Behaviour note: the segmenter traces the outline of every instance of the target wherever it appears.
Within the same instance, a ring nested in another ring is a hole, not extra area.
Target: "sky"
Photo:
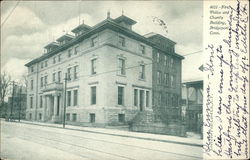
[[[33,59],[42,55],[44,51],[44,46],[58,38],[65,33],[71,33],[71,30],[77,26],[84,20],[84,23],[93,26],[106,18],[109,10],[111,14],[111,18],[115,18],[123,14],[138,22],[133,27],[134,31],[142,35],[152,32],[159,33],[176,42],[176,52],[181,55],[184,55],[202,50],[203,8],[202,1],[18,1],[1,1],[1,71],[5,71],[13,77],[13,80],[18,80],[22,75],[27,73],[27,69],[24,65]],[[185,56],[185,58],[182,62],[182,81],[197,80],[202,78],[202,72],[198,70],[203,61],[202,52]],[[167,27],[167,33],[160,25],[153,21],[153,17],[157,17],[165,22]]]

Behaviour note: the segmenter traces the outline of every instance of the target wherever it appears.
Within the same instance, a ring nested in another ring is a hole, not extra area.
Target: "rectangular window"
[[[173,87],[174,83],[174,76],[172,74],[170,77],[170,86]]]
[[[118,86],[118,105],[124,105],[124,87]]]
[[[146,107],[149,107],[149,91],[146,91]]]
[[[30,108],[33,108],[33,97],[30,97]]]
[[[94,36],[91,40],[91,47],[92,47],[96,46],[98,41],[97,40],[97,35],[95,38]]]
[[[176,86],[176,77],[177,76],[173,75],[173,85],[174,89]]]
[[[57,81],[56,80],[56,73],[53,73],[52,78],[53,76],[53,82]]]
[[[53,57],[53,64],[57,63],[56,62],[56,57]]]
[[[157,71],[157,83],[160,84],[161,82],[161,72],[159,71]]]
[[[138,106],[138,89],[134,89],[134,106]]]
[[[67,106],[71,106],[71,91],[67,91]]]
[[[97,59],[92,59],[91,62],[91,71],[92,75],[96,74],[96,63]]]
[[[76,106],[78,105],[78,90],[74,90],[73,92],[74,96],[74,104],[73,102],[74,106]]]
[[[139,108],[140,106],[140,111],[143,111],[144,109],[144,90],[140,90],[139,93],[140,101]]]
[[[125,47],[125,38],[120,36],[119,37],[119,44],[124,47]]]
[[[144,45],[140,45],[140,52],[141,54],[145,54],[145,46]]]
[[[43,62],[40,63],[41,69],[43,68]]]
[[[125,122],[125,114],[118,114],[118,122],[123,123]]]
[[[58,58],[58,62],[62,61],[61,60],[61,55],[59,53]]]
[[[39,113],[39,120],[42,120],[42,113]]]
[[[165,98],[166,102],[167,103],[165,103],[167,107],[169,105],[169,101],[168,98],[169,100],[169,95],[170,94],[166,93],[166,100]]]
[[[72,55],[72,49],[69,49],[68,52],[68,57],[69,59]]]
[[[94,87],[91,87],[91,102],[92,106],[94,104],[96,104],[96,86],[92,86]]]
[[[66,116],[66,121],[70,121],[70,113],[67,113]]]
[[[119,69],[118,67],[119,73],[119,75],[125,75],[125,60],[121,58],[119,58],[118,61],[118,65]]]
[[[161,53],[157,52],[157,62],[160,63],[160,54]]]
[[[174,59],[172,57],[170,63],[170,68],[173,68],[174,63]]]
[[[70,82],[71,78],[71,68],[68,68],[67,71],[67,77],[68,75],[67,80],[69,80]]]
[[[77,79],[78,77],[78,67],[79,69],[78,65],[76,66],[74,66],[74,79]]]
[[[76,45],[74,54],[77,55],[79,51],[79,46],[77,46]]]
[[[165,82],[168,87],[169,84],[169,74],[167,72]]]
[[[48,66],[47,59],[45,62],[45,67],[47,67]]]
[[[33,90],[33,81],[32,79],[30,83],[31,87],[31,90]]]
[[[43,87],[43,77],[41,77],[40,80],[40,86]]]
[[[77,114],[75,113],[73,113],[72,116],[72,121],[75,122],[76,122],[77,118]]]
[[[94,113],[90,113],[90,123],[95,123],[95,114]]]
[[[164,63],[167,67],[167,55],[164,55]]]
[[[139,79],[145,79],[145,65],[141,64],[140,67]]]
[[[32,65],[31,70],[31,72],[34,72],[34,67]]]
[[[31,121],[32,117],[32,113],[29,113],[29,118]]]
[[[160,106],[162,103],[162,93],[159,93],[159,97],[157,98],[159,98],[158,103]]]
[[[46,82],[44,82],[46,86],[48,84],[47,80],[48,76],[46,74],[44,81]]]
[[[43,106],[43,99],[41,95],[40,97],[40,108],[44,107]]]
[[[61,71],[58,71],[58,82],[61,82]]]

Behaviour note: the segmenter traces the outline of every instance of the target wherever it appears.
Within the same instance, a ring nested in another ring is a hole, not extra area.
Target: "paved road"
[[[202,159],[202,148],[200,147],[162,142],[138,139],[126,137],[122,137],[103,134],[94,133],[64,129],[47,127],[27,124],[14,122],[5,122],[1,121],[1,158],[16,160],[34,160],[32,159],[40,160],[49,159],[58,160],[100,160],[153,160],[173,160],[177,159],[181,160],[186,159],[198,160]]]

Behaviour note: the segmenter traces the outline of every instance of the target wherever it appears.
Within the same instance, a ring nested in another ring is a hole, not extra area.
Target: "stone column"
[[[47,115],[46,110],[47,106],[46,101],[46,96],[42,96],[42,100],[43,114],[43,119],[45,122],[46,118],[46,113]]]
[[[57,116],[57,107],[58,103],[57,105],[58,100],[58,96],[56,95],[52,96],[55,98],[53,98],[54,102],[54,116]]]
[[[47,104],[46,102],[47,108],[47,113],[48,119],[50,116],[50,111],[51,113],[50,109],[51,105],[50,107],[50,97],[48,96],[46,96],[46,100]]]

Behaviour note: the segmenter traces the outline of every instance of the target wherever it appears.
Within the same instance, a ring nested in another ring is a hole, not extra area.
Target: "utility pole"
[[[64,111],[63,115],[64,113],[63,118],[63,128],[65,128],[65,124],[66,114],[66,100],[67,86],[67,79],[68,81],[67,77],[67,73],[65,73],[65,80],[64,78],[65,82],[64,93]]]
[[[12,116],[13,112],[14,100],[14,88],[15,84],[14,83],[16,82],[12,81],[12,103],[10,113],[11,111],[10,116],[10,121],[12,121],[12,119],[13,117],[12,118],[13,114]]]
[[[19,101],[18,99],[19,105],[19,121],[20,123],[21,115],[21,106],[22,102],[21,101],[21,97],[22,87],[20,85],[19,94]]]

